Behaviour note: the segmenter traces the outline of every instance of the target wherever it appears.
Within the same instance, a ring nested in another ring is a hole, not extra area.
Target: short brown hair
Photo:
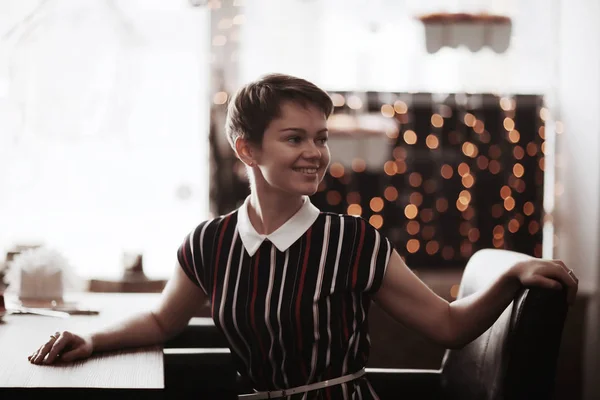
[[[225,126],[227,137],[231,146],[235,149],[235,142],[238,137],[242,137],[252,143],[261,146],[264,133],[271,121],[280,115],[280,107],[283,101],[292,101],[305,107],[313,106],[322,111],[326,118],[330,116],[333,110],[332,100],[326,92],[307,80],[283,74],[268,74],[255,81],[249,83],[241,87],[232,97],[229,103]]]

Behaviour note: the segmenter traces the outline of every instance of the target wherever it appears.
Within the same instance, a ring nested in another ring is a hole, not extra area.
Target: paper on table
[[[98,315],[99,311],[95,309],[83,306],[76,302],[37,300],[17,300],[12,303],[15,308],[27,308],[31,310],[46,310],[57,311],[69,314],[70,315]]]

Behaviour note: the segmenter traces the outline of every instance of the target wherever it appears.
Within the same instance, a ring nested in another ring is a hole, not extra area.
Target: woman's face
[[[314,194],[323,178],[330,161],[330,152],[327,144],[328,134],[325,114],[313,106],[304,107],[293,102],[284,102],[280,109],[280,116],[272,121],[265,131],[261,148],[254,150],[254,158],[257,165],[254,170],[257,185],[265,184],[269,187],[289,194],[306,195]]]

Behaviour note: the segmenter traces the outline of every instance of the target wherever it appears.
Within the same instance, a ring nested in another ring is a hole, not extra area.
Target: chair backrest
[[[559,348],[567,311],[566,292],[539,288],[524,288],[491,327],[479,337],[461,349],[446,351],[442,364],[442,384],[446,393],[452,398],[464,400],[533,399],[550,399],[554,390],[554,381]],[[475,253],[468,262],[461,280],[458,298],[462,298],[486,287],[494,279],[516,262],[530,257],[526,255],[506,250],[494,249],[484,249]]]

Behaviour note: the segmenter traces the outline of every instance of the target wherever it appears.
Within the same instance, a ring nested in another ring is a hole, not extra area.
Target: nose
[[[303,154],[304,158],[311,159],[320,159],[322,155],[321,150],[314,142],[308,141],[307,145],[304,149]]]

